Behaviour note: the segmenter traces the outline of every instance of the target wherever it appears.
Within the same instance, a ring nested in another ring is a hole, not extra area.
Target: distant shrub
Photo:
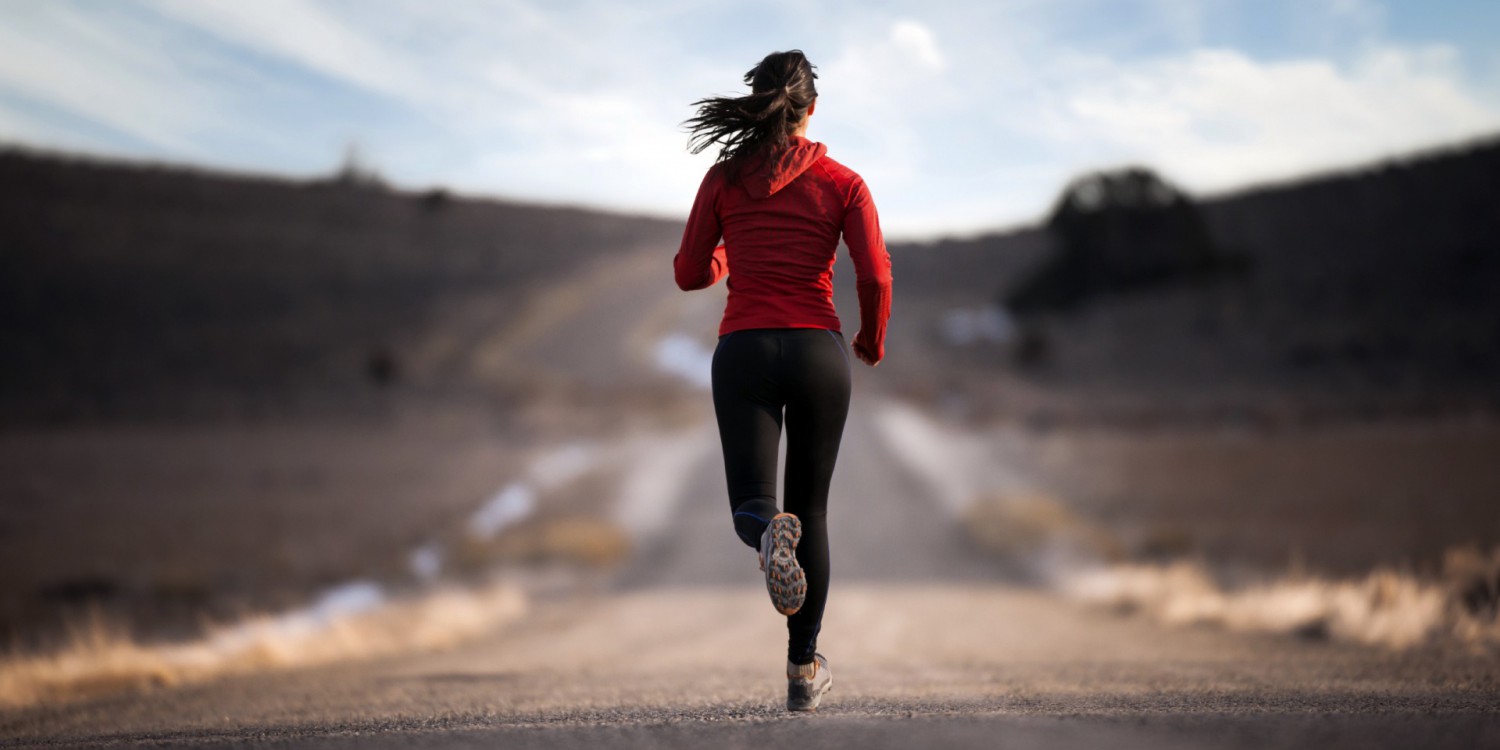
[[[332,181],[337,184],[351,187],[364,188],[387,188],[388,184],[381,174],[371,165],[366,162],[357,146],[351,144],[346,151],[344,160],[339,168],[335,173]]]
[[[452,199],[450,192],[444,188],[437,187],[428,190],[421,194],[420,201],[422,208],[428,211],[437,211],[447,207]]]
[[[1062,193],[1046,225],[1055,247],[1054,257],[1002,300],[1009,310],[1021,314],[1073,308],[1099,296],[1185,281],[1199,280],[1229,271],[1244,272],[1246,261],[1222,253],[1212,240],[1198,207],[1187,195],[1146,168],[1134,167],[1116,171],[1091,173],[1074,180]]]
[[[380,347],[370,352],[366,366],[366,374],[370,381],[379,386],[385,386],[393,384],[399,377],[399,363],[393,352],[386,348]]]

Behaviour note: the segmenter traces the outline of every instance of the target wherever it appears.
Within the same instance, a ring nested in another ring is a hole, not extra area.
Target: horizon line
[[[210,163],[199,163],[101,152],[68,150],[0,139],[0,157],[15,155],[105,167],[135,168],[223,178],[295,184],[337,183],[346,162],[329,171],[305,174],[254,169]],[[1196,202],[1223,200],[1371,171],[1475,150],[1500,143],[1500,130],[1489,134],[1423,146],[1342,166],[1319,169],[1288,177],[1267,179],[1221,190],[1197,192],[1173,185]],[[412,185],[389,181],[375,168],[364,165],[376,182],[369,188],[415,197],[441,192],[455,199],[551,210],[572,210],[657,221],[684,223],[688,212],[670,215],[647,209],[515,196],[503,193],[472,192],[442,184]],[[968,241],[1038,228],[1046,222],[1046,214],[1032,220],[973,229],[936,230],[932,233],[890,235],[886,239],[893,244],[929,245],[952,241]],[[1087,175],[1133,168],[1144,168],[1161,175],[1160,169],[1141,162],[1121,162],[1078,171],[1065,185]]]

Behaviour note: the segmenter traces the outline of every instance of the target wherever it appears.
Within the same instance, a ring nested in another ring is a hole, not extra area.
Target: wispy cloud
[[[1491,50],[1402,40],[1376,0],[1312,0],[1229,3],[1159,0],[1131,6],[1088,0],[955,4],[766,2],[729,5],[686,0],[643,8],[600,0],[424,3],[417,0],[146,0],[128,5],[60,1],[0,6],[0,139],[299,173],[331,168],[343,142],[357,139],[390,179],[414,186],[440,183],[471,191],[675,214],[683,213],[708,157],[689,157],[680,125],[697,97],[740,90],[739,76],[766,51],[801,46],[820,64],[822,100],[811,134],[870,180],[890,234],[965,231],[1035,218],[1077,169],[1128,162],[1154,164],[1192,189],[1219,189],[1349,163],[1500,128],[1500,80],[1473,67],[1494,64]]]
[[[1049,105],[1038,136],[1109,162],[1129,158],[1163,167],[1197,189],[1224,189],[1253,180],[1281,177],[1377,157],[1420,143],[1436,143],[1480,135],[1500,126],[1498,115],[1470,97],[1454,82],[1452,50],[1439,47],[1417,50],[1387,47],[1372,50],[1347,69],[1316,59],[1261,63],[1233,50],[1197,50],[1183,56],[1124,66],[1105,60],[1080,61],[1077,72]]]
[[[938,44],[933,31],[917,21],[901,20],[891,25],[890,39],[897,51],[908,61],[929,70],[940,71],[946,66],[945,58],[938,48]]]
[[[191,77],[162,52],[170,37],[161,29],[106,7],[97,12],[83,12],[71,5],[36,4],[0,25],[0,85],[13,94],[88,119],[148,146],[191,158],[210,156],[198,149],[191,135],[220,121],[213,105],[218,92],[211,82]]]
[[[426,88],[419,72],[405,60],[409,52],[400,46],[386,45],[362,35],[356,6],[344,5],[342,14],[302,0],[257,0],[253,3],[203,2],[196,0],[146,0],[146,5],[164,16],[196,27],[207,33],[266,56],[285,59],[309,70],[374,91],[419,99]],[[379,12],[380,8],[371,5],[370,11]]]

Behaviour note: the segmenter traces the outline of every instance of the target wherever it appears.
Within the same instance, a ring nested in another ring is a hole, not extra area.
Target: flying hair
[[[769,54],[744,75],[744,82],[751,86],[751,93],[744,96],[720,96],[704,98],[693,103],[697,110],[696,116],[685,121],[684,126],[690,131],[689,150],[695,155],[716,144],[721,146],[717,161],[725,162],[766,149],[774,150],[785,146],[817,96],[814,81],[817,77],[815,69],[801,50],[793,50]]]

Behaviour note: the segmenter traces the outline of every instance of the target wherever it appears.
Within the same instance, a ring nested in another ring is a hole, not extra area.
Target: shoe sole
[[[795,551],[801,535],[801,522],[795,515],[783,513],[773,517],[770,526],[771,549],[765,572],[766,585],[774,607],[782,614],[789,616],[799,611],[805,600],[806,590],[806,576],[796,559]]]

